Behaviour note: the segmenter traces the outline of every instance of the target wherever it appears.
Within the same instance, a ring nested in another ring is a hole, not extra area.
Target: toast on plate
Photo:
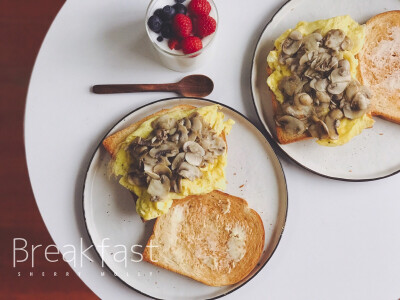
[[[143,253],[143,259],[155,265],[186,276],[211,286],[221,286],[235,284],[244,278],[251,272],[258,262],[264,247],[265,234],[263,224],[259,215],[249,207],[245,200],[219,191],[214,191],[207,194],[189,196],[183,199],[175,200],[173,205],[169,212],[157,218],[152,234]]]
[[[372,102],[372,107],[371,111],[372,115],[379,116],[393,122],[400,124],[400,10],[395,11],[390,11],[376,15],[366,22],[366,37],[364,46],[358,55],[359,61],[359,73],[360,81],[371,89],[374,95]]]

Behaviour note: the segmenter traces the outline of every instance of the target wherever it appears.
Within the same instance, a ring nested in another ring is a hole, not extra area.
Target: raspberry
[[[205,37],[215,32],[216,28],[216,23],[215,19],[210,16],[203,16],[198,18],[194,24],[196,34],[200,37]]]
[[[184,53],[185,54],[193,53],[198,51],[203,48],[202,42],[200,38],[194,36],[190,36],[183,39],[183,41],[181,43],[182,50]]]
[[[189,3],[188,8],[189,12],[193,15],[195,16],[199,16],[208,15],[209,14],[211,10],[211,6],[209,2],[206,0],[193,0]]]
[[[173,23],[173,29],[177,36],[182,38],[187,37],[191,34],[192,30],[192,22],[190,18],[185,15],[181,14],[177,14],[174,18]]]
[[[179,46],[179,41],[176,39],[172,38],[168,41],[168,45],[171,50],[175,49],[178,50]]]

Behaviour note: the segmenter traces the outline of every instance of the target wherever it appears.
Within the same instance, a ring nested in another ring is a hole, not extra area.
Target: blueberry
[[[175,14],[175,9],[171,6],[167,5],[163,7],[162,12],[162,19],[165,21],[169,20],[173,18]]]
[[[176,3],[181,3],[185,2],[185,0],[175,0]]]
[[[163,41],[163,37],[162,36],[158,36],[157,39],[158,42],[162,42]]]
[[[158,33],[161,31],[162,25],[162,20],[158,17],[153,15],[149,18],[147,23],[150,29],[155,32]]]
[[[175,9],[176,14],[183,14],[185,15],[187,11],[187,9],[185,5],[178,3],[174,5],[173,6],[174,10]]]
[[[162,27],[161,32],[162,37],[166,38],[167,39],[171,38],[172,36],[172,25],[169,23],[164,23]]]
[[[163,12],[161,8],[160,8],[156,10],[155,9],[154,15],[160,18],[162,18]]]

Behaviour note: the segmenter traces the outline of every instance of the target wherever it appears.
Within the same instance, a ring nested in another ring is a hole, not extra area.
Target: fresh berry
[[[185,5],[178,3],[174,5],[173,6],[175,10],[176,14],[185,14],[187,13],[187,9]]]
[[[192,23],[191,19],[187,16],[182,14],[178,14],[174,17],[173,24],[173,29],[175,33],[178,37],[183,37],[181,38],[187,37],[191,34],[192,30]]]
[[[157,39],[158,42],[162,42],[163,41],[163,37],[162,36],[158,36]]]
[[[209,14],[211,10],[211,6],[209,2],[206,0],[193,0],[189,3],[188,8],[189,11],[192,15],[197,16],[204,16]]]
[[[186,37],[181,43],[182,51],[183,49],[184,54],[188,54],[196,52],[203,48],[201,39],[195,36],[188,36],[190,37]]]
[[[176,3],[180,3],[180,4],[186,1],[184,0],[175,0]]]
[[[167,39],[171,38],[173,34],[172,30],[172,26],[171,23],[164,23],[162,26],[161,33],[162,37],[166,38]]]
[[[172,38],[168,41],[168,45],[171,50],[176,49],[177,51],[180,47],[179,46],[179,41],[176,39]]]
[[[194,30],[197,36],[202,37],[200,38],[205,37],[215,32],[216,28],[216,23],[215,19],[210,16],[202,16],[197,19],[194,23]]]
[[[158,17],[154,15],[149,18],[147,23],[150,29],[155,32],[158,33],[161,31],[162,25],[162,20]]]
[[[162,12],[162,20],[165,21],[171,20],[175,15],[175,11],[174,7],[167,5],[163,7]]]
[[[160,18],[162,18],[163,12],[161,8],[157,9],[156,9],[154,13],[154,15]]]

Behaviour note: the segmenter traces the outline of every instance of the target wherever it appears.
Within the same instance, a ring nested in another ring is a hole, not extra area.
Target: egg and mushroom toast
[[[265,237],[264,227],[260,216],[248,206],[247,202],[243,199],[229,195],[219,191],[214,191],[204,195],[193,195],[179,200],[175,200],[169,212],[157,218],[152,234],[143,253],[143,259],[153,264],[186,276],[211,286],[223,286],[237,283],[248,275],[258,262],[263,250]]]
[[[372,115],[380,116],[390,121],[400,124],[400,10],[395,11],[390,11],[376,15],[366,22],[366,38],[364,46],[358,55],[359,62],[359,72],[360,82],[368,86],[372,91],[374,95],[371,110]]]
[[[365,26],[358,24],[349,16],[340,16],[329,19],[310,22],[299,22],[295,28],[286,30],[274,43],[275,48],[268,55],[267,83],[271,91],[276,127],[276,133],[278,141],[283,144],[290,143],[315,137],[320,145],[329,146],[343,145],[362,132],[365,128],[373,127],[374,122],[370,115],[371,100],[373,96],[370,90],[357,81],[358,63],[356,56],[363,47],[365,39]]]
[[[235,121],[230,119],[225,121],[220,105],[211,105],[198,108],[188,105],[181,105],[168,109],[164,109],[143,119],[108,137],[103,141],[103,145],[112,157],[109,167],[111,174],[118,178],[120,184],[132,192],[136,200],[136,211],[144,221],[156,218],[167,212],[175,200],[191,195],[205,194],[217,189],[224,190],[226,186],[225,171],[227,160],[227,150],[226,137]]]

